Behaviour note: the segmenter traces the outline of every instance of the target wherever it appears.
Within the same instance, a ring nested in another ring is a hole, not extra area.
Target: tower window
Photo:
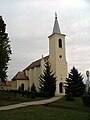
[[[62,41],[63,40],[59,39],[59,48],[62,48]]]

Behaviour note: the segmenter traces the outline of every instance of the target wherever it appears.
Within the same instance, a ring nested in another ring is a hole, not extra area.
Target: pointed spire
[[[55,11],[55,20],[53,30],[52,34],[57,33],[61,34],[61,33],[58,22],[57,17],[57,13]]]

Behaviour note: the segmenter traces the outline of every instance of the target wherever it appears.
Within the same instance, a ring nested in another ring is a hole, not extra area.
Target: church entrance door
[[[61,81],[59,84],[59,92],[62,93],[63,93],[63,83]]]
[[[24,84],[21,84],[21,90],[24,91]]]

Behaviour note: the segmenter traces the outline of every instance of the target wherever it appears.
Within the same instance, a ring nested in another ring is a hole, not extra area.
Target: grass
[[[7,111],[0,111],[0,120],[89,120],[90,118],[90,108],[84,106],[82,102],[82,99],[80,98],[75,98],[75,101],[69,102],[70,101],[65,101],[64,97],[63,99],[61,99],[50,104],[48,104],[44,106],[41,105],[37,106],[31,106],[23,108],[16,109]]]
[[[0,108],[2,106],[6,106],[7,105],[19,103],[24,102],[33,101],[42,100],[46,98],[36,97],[35,99],[31,99],[31,98],[26,96],[26,95],[23,96],[22,94],[18,93],[12,93],[8,91],[0,91]]]

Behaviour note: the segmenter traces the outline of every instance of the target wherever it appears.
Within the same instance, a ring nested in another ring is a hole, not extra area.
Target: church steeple
[[[61,34],[61,33],[58,22],[57,17],[57,13],[55,11],[55,20],[53,30],[52,34],[57,33]]]
[[[66,59],[65,44],[65,35],[63,34],[61,34],[57,18],[57,14],[55,12],[55,20],[52,34],[49,36],[49,59],[52,69],[55,74],[56,78],[57,76],[56,87],[56,94],[65,94],[64,85],[65,81],[67,77],[67,64]]]

